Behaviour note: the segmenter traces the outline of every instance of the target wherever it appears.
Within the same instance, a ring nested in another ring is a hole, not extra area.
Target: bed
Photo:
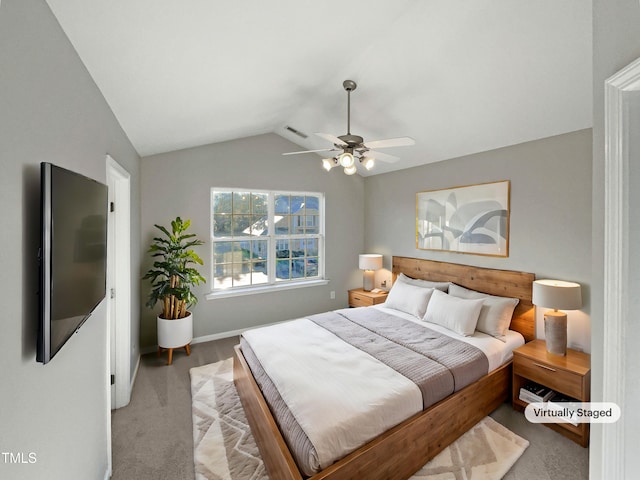
[[[434,404],[425,409],[421,409],[391,428],[387,429],[355,450],[310,476],[313,480],[364,478],[371,479],[408,478],[429,460],[508,398],[511,378],[511,362],[508,361],[442,399],[437,398]],[[518,298],[518,303],[514,310],[509,329],[520,333],[526,341],[534,339],[534,313],[531,301],[531,286],[535,276],[529,273],[490,269],[404,257],[392,257],[394,279],[401,274],[412,278],[440,282],[449,282],[474,291],[503,297]],[[235,347],[234,380],[242,403],[268,472],[271,478],[287,480],[307,478],[297,463],[257,382],[247,360],[246,356],[255,364],[250,351]]]

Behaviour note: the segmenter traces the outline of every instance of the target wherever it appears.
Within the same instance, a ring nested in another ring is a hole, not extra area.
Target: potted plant
[[[171,364],[173,349],[185,347],[186,353],[190,355],[190,346],[193,336],[192,313],[187,309],[197,303],[197,298],[192,291],[192,287],[206,281],[192,265],[197,264],[203,265],[203,261],[191,247],[202,245],[202,241],[195,239],[196,234],[189,234],[185,233],[191,224],[190,220],[183,220],[178,216],[171,224],[171,231],[160,225],[154,226],[162,232],[163,236],[155,237],[148,251],[156,259],[152,267],[143,278],[151,280],[152,288],[146,305],[150,308],[154,308],[157,303],[161,301],[162,311],[157,318],[158,341],[159,353],[164,349],[169,350],[169,364]]]

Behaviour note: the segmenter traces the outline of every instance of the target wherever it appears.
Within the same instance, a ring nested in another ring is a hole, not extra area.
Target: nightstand
[[[387,297],[388,292],[375,293],[370,291],[365,291],[361,288],[357,289],[352,289],[348,291],[349,305],[351,307],[363,307],[375,305],[379,304],[384,303]]]
[[[512,404],[515,410],[523,411],[528,403],[519,399],[520,388],[529,381],[535,382],[575,399],[576,402],[588,402],[590,398],[590,355],[576,350],[568,349],[565,357],[547,353],[544,340],[534,340],[514,350],[513,365]],[[589,423],[580,423],[576,426],[569,423],[548,423],[544,425],[559,432],[584,447],[588,446],[589,440]]]

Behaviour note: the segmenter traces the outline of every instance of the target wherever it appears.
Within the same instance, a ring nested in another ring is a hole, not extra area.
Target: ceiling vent
[[[306,138],[305,139],[309,136],[308,135],[304,133],[299,131],[292,127],[287,125],[286,127],[285,125],[285,129],[293,133],[302,138]]]

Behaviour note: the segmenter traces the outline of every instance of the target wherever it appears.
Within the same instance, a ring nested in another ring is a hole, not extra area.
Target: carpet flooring
[[[234,345],[238,343],[237,337],[210,342],[193,345],[191,357],[181,351],[175,352],[172,366],[166,366],[166,355],[159,359],[155,354],[143,355],[129,405],[112,412],[112,480],[194,480],[193,436],[189,369],[231,358]],[[583,480],[588,478],[588,449],[583,448],[542,425],[529,423],[521,413],[513,411],[510,405],[505,403],[491,414],[492,418],[512,431],[530,442],[529,447],[505,476],[504,480]]]

